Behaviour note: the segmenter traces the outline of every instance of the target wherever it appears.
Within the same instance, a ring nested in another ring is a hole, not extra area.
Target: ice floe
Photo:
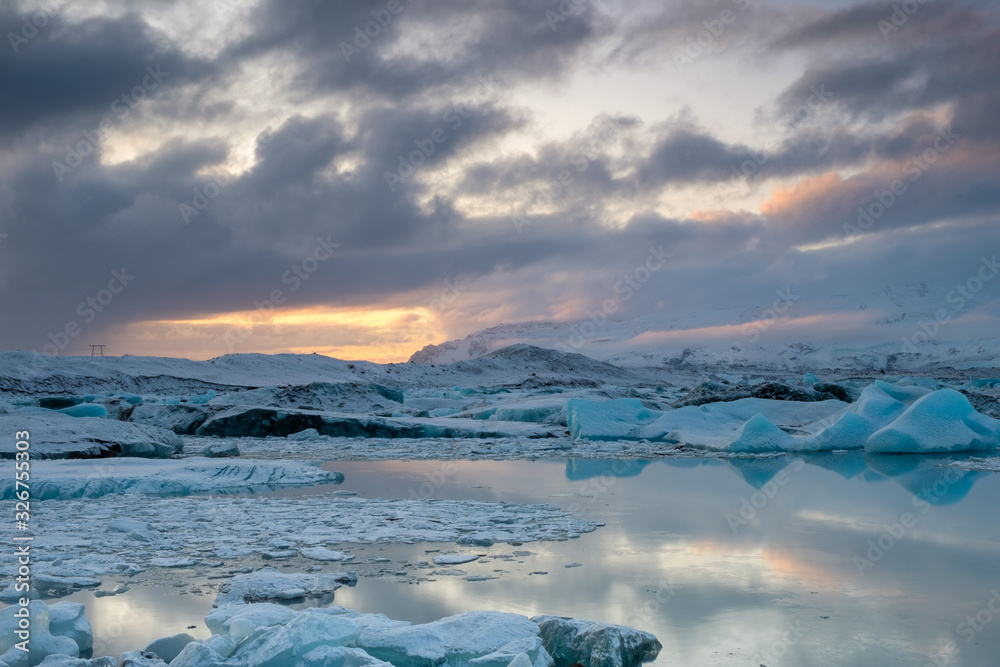
[[[230,559],[279,550],[290,550],[295,558],[300,550],[331,545],[412,542],[454,543],[466,537],[504,542],[527,542],[566,539],[571,535],[595,531],[599,524],[579,518],[555,506],[473,501],[344,498],[330,494],[307,498],[209,496],[155,497],[138,504],[131,493],[84,500],[42,501],[32,504],[37,555],[33,571],[36,575],[99,578],[106,574],[132,573],[159,566],[175,566],[178,561],[157,559],[190,559],[202,567],[206,559]],[[0,539],[11,540],[14,526],[0,523]],[[0,575],[12,578],[17,568],[13,563],[0,565]]]
[[[65,460],[36,462],[32,467],[33,476],[32,495],[36,500],[86,498],[96,498],[110,494],[183,495],[211,493],[237,493],[270,490],[291,486],[342,483],[343,473],[326,471],[305,462],[283,462],[242,459],[236,461],[199,458],[160,460],[113,458],[96,460]],[[0,499],[14,498],[14,481],[12,477],[0,480]]]
[[[94,417],[74,417],[48,410],[19,410],[14,413],[0,414],[0,429],[11,434],[23,430],[30,430],[32,441],[31,456],[37,459],[54,458],[95,458],[111,456],[158,457],[169,457],[182,451],[183,444],[179,437],[171,431],[157,427]],[[13,458],[15,451],[15,442],[12,437],[0,440],[0,458]]]

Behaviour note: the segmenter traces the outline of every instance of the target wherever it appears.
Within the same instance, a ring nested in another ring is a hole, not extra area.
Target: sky
[[[233,352],[313,352],[351,359],[402,361],[416,350],[501,323],[579,319],[611,299],[617,319],[772,303],[776,292],[793,287],[805,302],[924,282],[943,292],[972,278],[1000,248],[1000,11],[995,2],[956,0],[851,3],[820,0],[340,0],[4,0],[0,10],[0,300],[0,349],[89,355],[91,344],[107,344],[106,353],[209,358]],[[1000,280],[978,294],[982,335],[994,335]],[[642,290],[624,291],[621,280],[644,277]]]

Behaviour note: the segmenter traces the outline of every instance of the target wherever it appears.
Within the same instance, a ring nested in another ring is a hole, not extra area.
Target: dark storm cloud
[[[398,100],[442,89],[463,88],[491,74],[513,79],[530,78],[558,78],[573,64],[578,51],[590,43],[600,28],[587,5],[553,29],[545,13],[558,8],[558,3],[545,0],[440,0],[431,4],[402,0],[395,4],[399,12],[389,12],[389,3],[358,0],[334,3],[312,0],[288,3],[282,0],[267,0],[254,17],[255,34],[230,48],[224,57],[238,60],[273,53],[292,54],[299,63],[295,86],[310,90],[349,91]],[[407,31],[416,32],[420,26],[427,30],[420,58],[411,52],[401,53],[397,50]]]
[[[931,225],[960,218],[966,226],[947,255],[949,261],[974,244],[976,224],[987,230],[1000,203],[997,153],[1000,53],[995,10],[966,3],[928,3],[899,30],[883,40],[875,24],[892,4],[869,3],[829,9],[729,2],[670,4],[637,24],[600,15],[589,3],[564,21],[549,23],[560,4],[541,0],[401,2],[401,10],[357,54],[343,49],[389,2],[267,1],[250,13],[251,36],[234,38],[211,60],[195,58],[145,23],[140,12],[69,25],[57,16],[18,53],[0,50],[0,84],[17,99],[0,107],[0,208],[0,291],[5,309],[27,314],[4,325],[0,346],[37,348],[77,313],[77,306],[124,267],[137,276],[126,292],[94,322],[95,332],[139,320],[174,319],[249,309],[282,283],[282,275],[324,239],[341,247],[295,294],[289,307],[390,303],[460,275],[479,277],[531,276],[527,291],[544,291],[544,274],[555,269],[602,277],[629,268],[652,246],[663,245],[677,257],[629,307],[638,313],[668,297],[694,307],[726,294],[739,294],[848,267],[861,272],[857,258],[824,250],[813,268],[793,246],[833,237],[901,173],[906,162],[933,146],[950,111],[963,138],[915,181],[867,233],[872,237],[906,226],[924,226],[920,242],[934,244],[948,232]],[[595,60],[599,41],[608,38],[619,59],[644,68],[644,54],[669,52],[728,8],[738,16],[713,45],[719,53],[800,57],[802,75],[761,111],[761,118],[794,118],[819,87],[833,94],[812,117],[768,129],[778,140],[728,141],[721,130],[691,121],[598,116],[591,127],[565,139],[550,139],[510,92],[526,82],[561,83]],[[295,110],[258,138],[251,167],[237,176],[223,173],[237,146],[224,137],[174,140],[111,167],[89,154],[61,180],[53,169],[117,97],[141,83],[147,64],[170,72],[170,85],[154,90],[134,114],[152,124],[199,124],[239,114],[256,100],[226,87],[245,70],[265,67],[273,82],[268,94]],[[771,188],[770,179],[810,180],[771,201],[764,216],[726,210],[698,220],[674,220],[647,210],[612,228],[607,211],[635,202],[651,202],[677,188],[716,188],[749,160],[755,160],[751,187]],[[502,209],[466,214],[455,202],[464,196],[486,201],[547,203],[550,208],[519,233]],[[865,246],[868,260],[916,273],[920,267],[884,248]],[[542,137],[531,149],[498,148],[510,132],[529,128]],[[22,18],[13,9],[0,9],[0,28],[17,30]],[[458,176],[431,191],[424,178],[437,170]],[[573,182],[552,196],[551,187],[567,171]]]
[[[98,19],[69,24],[56,13],[49,16],[45,24],[33,32],[25,28],[25,24],[32,27],[33,13],[19,13],[14,6],[5,3],[0,9],[0,33],[6,37],[0,49],[0,89],[5,91],[6,102],[0,106],[0,139],[7,140],[34,127],[58,126],[80,116],[99,117],[115,113],[110,106],[129,94],[137,87],[145,88],[141,95],[154,98],[164,90],[146,68],[150,67],[173,86],[186,82],[202,80],[213,73],[213,64],[188,57],[156,33],[135,13],[120,18]],[[23,32],[34,36],[24,43],[10,35],[20,38]]]

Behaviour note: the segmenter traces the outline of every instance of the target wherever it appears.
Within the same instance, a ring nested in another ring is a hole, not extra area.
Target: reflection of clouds
[[[66,599],[83,604],[94,635],[94,656],[117,655],[123,651],[140,649],[156,638],[186,632],[197,638],[207,637],[209,633],[204,625],[204,617],[211,609],[214,596],[177,595],[179,589],[172,587],[133,585],[132,589],[125,593],[114,596],[96,598],[91,591],[79,592]],[[110,581],[105,580],[103,588],[113,587]],[[197,625],[197,629],[187,629],[188,625]]]
[[[578,495],[583,482],[567,479],[567,461],[529,462],[457,461],[438,497],[510,500],[584,506],[578,514],[608,525],[575,541],[498,545],[481,551],[498,555],[524,549],[533,555],[515,560],[489,559],[459,567],[471,575],[498,575],[502,578],[478,583],[444,575],[416,585],[362,577],[355,588],[340,588],[333,604],[419,623],[481,608],[528,615],[553,614],[631,625],[655,633],[664,645],[660,664],[718,664],[721,655],[738,664],[754,664],[786,632],[786,623],[802,619],[809,632],[777,665],[840,664],[882,666],[891,658],[913,663],[948,640],[947,628],[956,626],[970,603],[980,604],[979,592],[1000,561],[1000,529],[992,519],[1000,494],[1000,475],[982,475],[974,493],[963,494],[951,507],[932,507],[889,554],[861,579],[850,557],[904,511],[915,511],[902,481],[908,474],[939,474],[928,458],[901,457],[894,484],[871,484],[864,472],[883,482],[886,478],[865,466],[863,454],[809,458],[759,514],[759,521],[733,535],[724,518],[747,494],[745,479],[783,469],[797,458],[775,457],[733,466],[731,460],[681,460],[645,465],[635,477],[621,477],[592,503]],[[203,618],[214,596],[174,595],[175,589],[135,587],[126,595],[99,599],[82,592],[72,598],[85,601],[97,638],[117,650],[140,648],[155,637],[186,631],[204,636]],[[352,491],[402,498],[413,484],[444,468],[440,461],[401,462],[338,462]],[[430,560],[424,550],[447,545],[386,545],[383,553],[397,561]],[[998,643],[983,633],[979,647],[962,650],[968,664],[987,664]],[[129,615],[119,637],[108,640],[123,615]],[[584,567],[565,569],[569,562],[582,562]]]

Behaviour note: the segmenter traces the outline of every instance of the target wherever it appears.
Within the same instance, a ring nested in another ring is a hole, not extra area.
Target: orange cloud
[[[846,182],[837,172],[830,172],[820,176],[802,181],[789,188],[777,188],[773,191],[770,199],[761,205],[762,213],[771,217],[784,218],[795,217],[809,204],[818,200],[823,200],[839,195]]]

